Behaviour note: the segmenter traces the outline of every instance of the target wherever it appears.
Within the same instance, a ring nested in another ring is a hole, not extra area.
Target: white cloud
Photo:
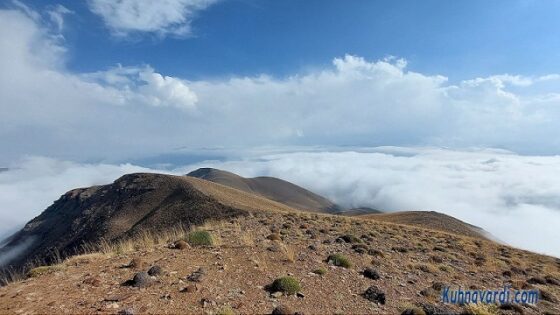
[[[100,16],[108,27],[112,30],[113,34],[119,36],[125,36],[131,33],[152,33],[161,36],[171,35],[180,36],[191,35],[191,23],[197,13],[213,4],[217,0],[162,0],[158,1],[144,0],[89,0],[88,3],[91,11]]]
[[[116,95],[115,103],[124,104],[142,104],[157,107],[175,107],[187,111],[194,110],[198,100],[197,96],[189,87],[187,81],[172,77],[162,75],[154,71],[154,69],[148,66],[142,67],[124,67],[120,66],[104,71],[82,75],[82,78],[87,81],[99,83],[106,88],[114,91]]]
[[[64,15],[72,14],[74,12],[67,8],[62,5],[58,4],[49,7],[46,12],[49,18],[53,24],[54,24],[56,29],[59,33],[63,31],[64,27]]]
[[[288,153],[273,154],[223,162],[206,162],[186,167],[184,172],[200,167],[218,167],[249,177],[258,176],[275,176],[291,181],[349,207],[366,206],[389,211],[408,210],[433,210],[448,214],[485,229],[501,240],[515,246],[560,257],[560,243],[553,241],[560,238],[558,227],[560,223],[560,182],[557,177],[560,171],[560,156],[523,156],[499,150],[475,150],[465,151],[430,148],[387,148],[381,147],[353,151]]]
[[[0,139],[4,151],[0,163],[6,163],[25,154],[42,155],[79,160],[120,160],[172,152],[176,147],[241,147],[299,145],[427,145],[457,147],[500,147],[524,153],[558,153],[560,138],[551,136],[560,133],[560,92],[558,88],[560,76],[553,74],[536,77],[501,75],[449,83],[444,76],[423,74],[409,70],[405,60],[393,58],[375,61],[349,55],[333,59],[333,64],[322,69],[281,78],[264,75],[191,81],[159,73],[148,65],[119,66],[94,73],[73,73],[65,69],[65,47],[61,41],[53,38],[43,24],[19,11],[1,10],[0,15],[0,107],[3,114],[0,118]]]
[[[0,236],[19,227],[39,214],[63,194],[71,189],[109,183],[122,175],[129,173],[151,171],[145,168],[128,164],[113,165],[105,164],[83,164],[40,157],[28,157],[10,165],[10,171],[0,172]]]
[[[134,172],[166,172],[179,175],[200,167],[215,167],[232,171],[245,176],[274,176],[288,180],[328,197],[345,206],[368,206],[389,211],[406,210],[433,210],[448,214],[485,229],[501,240],[514,246],[560,257],[560,243],[554,241],[560,237],[560,198],[558,194],[560,186],[557,176],[560,172],[560,157],[532,156],[523,156],[500,150],[448,150],[432,148],[379,147],[375,148],[357,148],[352,151],[336,149],[301,152],[265,153],[266,151],[245,152],[242,159],[235,158],[224,162],[211,161],[183,166],[170,171],[154,170],[127,164],[117,165],[76,163],[38,157],[25,158],[11,165],[11,170],[0,173],[0,235],[21,225],[41,212],[66,191],[78,187],[110,183],[123,174]]]

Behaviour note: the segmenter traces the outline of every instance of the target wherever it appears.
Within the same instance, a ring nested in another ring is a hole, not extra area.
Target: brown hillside
[[[361,215],[360,218],[364,218],[393,223],[417,226],[440,231],[477,238],[488,238],[489,234],[482,229],[473,225],[469,224],[450,216],[433,211],[403,211],[399,212]]]
[[[209,219],[215,220],[243,215],[260,208],[279,211],[296,211],[282,204],[209,182],[190,177],[153,174],[130,174],[120,178],[112,184],[69,191],[37,217],[29,222],[22,230],[11,237],[7,245],[0,249],[0,254],[22,249],[23,253],[9,263],[14,266],[21,266],[33,260],[48,260],[58,255],[65,256],[76,252],[85,244],[97,243],[103,240],[112,242],[146,232],[164,230],[180,225],[187,229],[192,225],[202,224]]]
[[[282,203],[294,208],[307,211],[332,213],[340,210],[339,207],[327,199],[301,187],[280,179],[272,177],[265,177],[245,178],[229,172],[221,170],[209,168],[201,168],[190,173],[186,176],[196,177],[217,183],[250,193],[262,196],[268,199]]]
[[[185,314],[270,314],[276,307],[283,306],[294,312],[309,314],[400,314],[408,310],[410,314],[558,314],[560,310],[560,260],[500,245],[493,242],[415,227],[350,217],[294,212],[260,210],[197,227],[210,233],[215,241],[208,246],[187,245],[181,249],[169,247],[177,238],[154,244],[142,238],[129,246],[118,246],[100,253],[74,257],[54,266],[36,268],[31,271],[31,278],[0,287],[0,314]],[[440,290],[445,286],[482,289],[501,289],[505,284],[514,288],[539,289],[542,297],[537,305],[513,305],[472,307],[441,303]],[[277,292],[268,288],[277,278],[290,276],[300,283],[299,295]],[[329,263],[327,257],[338,253],[348,260],[348,268]],[[384,298],[384,303],[365,293],[373,286]],[[140,277],[141,272],[157,270],[152,276]]]

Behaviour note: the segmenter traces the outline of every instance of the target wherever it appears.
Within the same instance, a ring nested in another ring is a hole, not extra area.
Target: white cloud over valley
[[[109,183],[126,173],[135,172],[162,172],[180,175],[200,167],[215,167],[231,171],[247,177],[258,176],[276,176],[293,182],[325,196],[344,206],[367,206],[388,211],[409,210],[430,210],[442,212],[483,228],[501,240],[514,246],[560,257],[560,243],[553,241],[559,239],[560,213],[560,183],[556,176],[560,171],[560,157],[524,156],[500,150],[449,150],[432,148],[379,147],[375,148],[362,148],[351,151],[343,149],[320,150],[304,152],[264,153],[250,154],[241,159],[235,158],[222,162],[210,161],[182,166],[168,171],[149,169],[128,164],[117,165],[76,163],[38,157],[29,157],[11,165],[11,170],[0,173],[0,235],[12,230],[37,215],[61,195],[72,188]]]

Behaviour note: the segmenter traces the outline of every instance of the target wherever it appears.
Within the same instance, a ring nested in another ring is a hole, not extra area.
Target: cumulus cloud
[[[101,83],[106,89],[110,89],[118,95],[116,101],[123,104],[142,104],[151,106],[174,107],[187,111],[195,109],[196,102],[198,101],[197,95],[189,88],[187,81],[172,77],[162,75],[154,71],[154,69],[148,66],[140,67],[124,67],[120,66],[104,71],[82,75],[83,80]]]
[[[91,11],[100,16],[111,31],[117,36],[124,36],[134,33],[151,33],[160,36],[172,35],[179,36],[191,35],[191,24],[193,20],[198,12],[205,9],[218,0],[164,0],[160,1],[140,0],[121,0],[117,1],[109,0],[89,0],[88,3]]]
[[[149,65],[121,65],[91,73],[73,73],[65,69],[66,49],[63,42],[42,23],[19,10],[1,10],[0,15],[0,107],[3,113],[0,119],[0,140],[6,153],[0,157],[0,163],[6,163],[25,154],[42,155],[75,160],[123,160],[133,157],[170,153],[177,147],[240,147],[300,145],[427,145],[457,147],[499,147],[523,153],[557,153],[560,139],[549,135],[559,134],[560,105],[559,74],[538,76],[499,75],[450,83],[445,76],[422,74],[409,69],[406,60],[394,58],[373,61],[350,55],[334,58],[331,66],[309,72],[304,72],[281,78],[264,75],[192,81],[159,73]]]

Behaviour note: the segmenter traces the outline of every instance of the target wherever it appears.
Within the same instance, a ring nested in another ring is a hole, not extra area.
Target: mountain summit
[[[203,179],[234,188],[243,191],[261,196],[287,205],[294,208],[306,211],[332,213],[340,211],[340,207],[329,200],[306,189],[284,180],[273,177],[264,177],[246,178],[230,172],[212,168],[201,168],[186,174],[189,176]]]

